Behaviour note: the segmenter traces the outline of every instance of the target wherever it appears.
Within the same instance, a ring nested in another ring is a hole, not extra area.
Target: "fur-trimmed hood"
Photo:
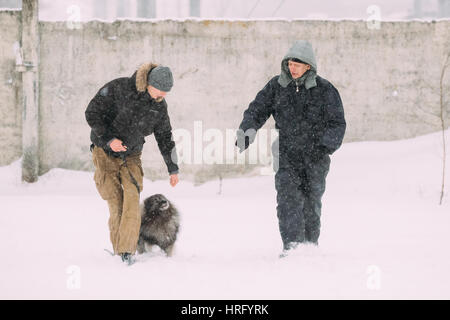
[[[141,65],[133,75],[132,78],[135,82],[136,90],[139,92],[146,92],[147,88],[147,79],[149,72],[153,69],[159,65],[152,63],[146,63]]]

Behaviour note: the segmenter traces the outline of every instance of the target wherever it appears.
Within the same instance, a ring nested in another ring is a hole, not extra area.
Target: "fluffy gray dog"
[[[176,240],[179,229],[179,215],[177,210],[170,201],[160,194],[156,194],[147,198],[141,206],[141,224],[137,250],[139,254],[150,251],[152,245],[157,245],[170,257],[173,252],[174,244]]]

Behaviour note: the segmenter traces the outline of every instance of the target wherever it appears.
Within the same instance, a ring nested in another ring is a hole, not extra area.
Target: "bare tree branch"
[[[445,130],[444,109],[444,93],[443,82],[446,69],[448,66],[450,55],[450,53],[448,53],[445,60],[440,79],[440,101],[441,113],[440,115],[442,128],[443,150],[443,163],[442,184],[440,200],[440,205],[442,205],[443,197],[444,197],[445,181],[445,175],[446,153],[446,149]]]
[[[255,9],[257,7],[261,0],[257,0],[255,4],[249,13],[248,12],[247,18],[249,18],[251,16]]]

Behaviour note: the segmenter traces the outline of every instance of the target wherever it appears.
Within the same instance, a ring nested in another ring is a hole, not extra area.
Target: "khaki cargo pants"
[[[120,158],[108,156],[102,148],[94,147],[93,152],[93,161],[95,168],[94,178],[97,189],[102,198],[107,201],[110,213],[109,223],[110,237],[115,255],[128,252],[134,254],[136,250],[138,240],[141,221],[139,206],[139,198],[140,194],[134,182],[138,184],[140,192],[143,190],[143,173],[141,161],[141,153],[126,157],[126,163]]]

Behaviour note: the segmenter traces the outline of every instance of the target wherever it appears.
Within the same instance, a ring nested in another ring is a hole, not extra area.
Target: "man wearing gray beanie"
[[[171,89],[173,85],[173,77],[171,71],[168,67],[162,66],[158,66],[149,72],[148,79],[148,85],[155,88],[160,91],[165,92],[169,92]]]
[[[139,208],[139,199],[140,193],[143,189],[143,172],[141,157],[145,137],[153,133],[170,176],[170,183],[173,187],[179,182],[175,144],[172,137],[172,130],[165,99],[166,93],[170,91],[173,85],[173,77],[170,68],[149,63],[141,66],[132,76],[115,79],[104,85],[90,102],[85,113],[86,119],[91,129],[91,148],[95,169],[94,178],[97,189],[101,197],[107,201],[110,213],[109,225],[111,242],[115,254],[120,255],[123,261],[128,264],[132,264],[134,260],[133,256],[137,248],[141,220]]]

